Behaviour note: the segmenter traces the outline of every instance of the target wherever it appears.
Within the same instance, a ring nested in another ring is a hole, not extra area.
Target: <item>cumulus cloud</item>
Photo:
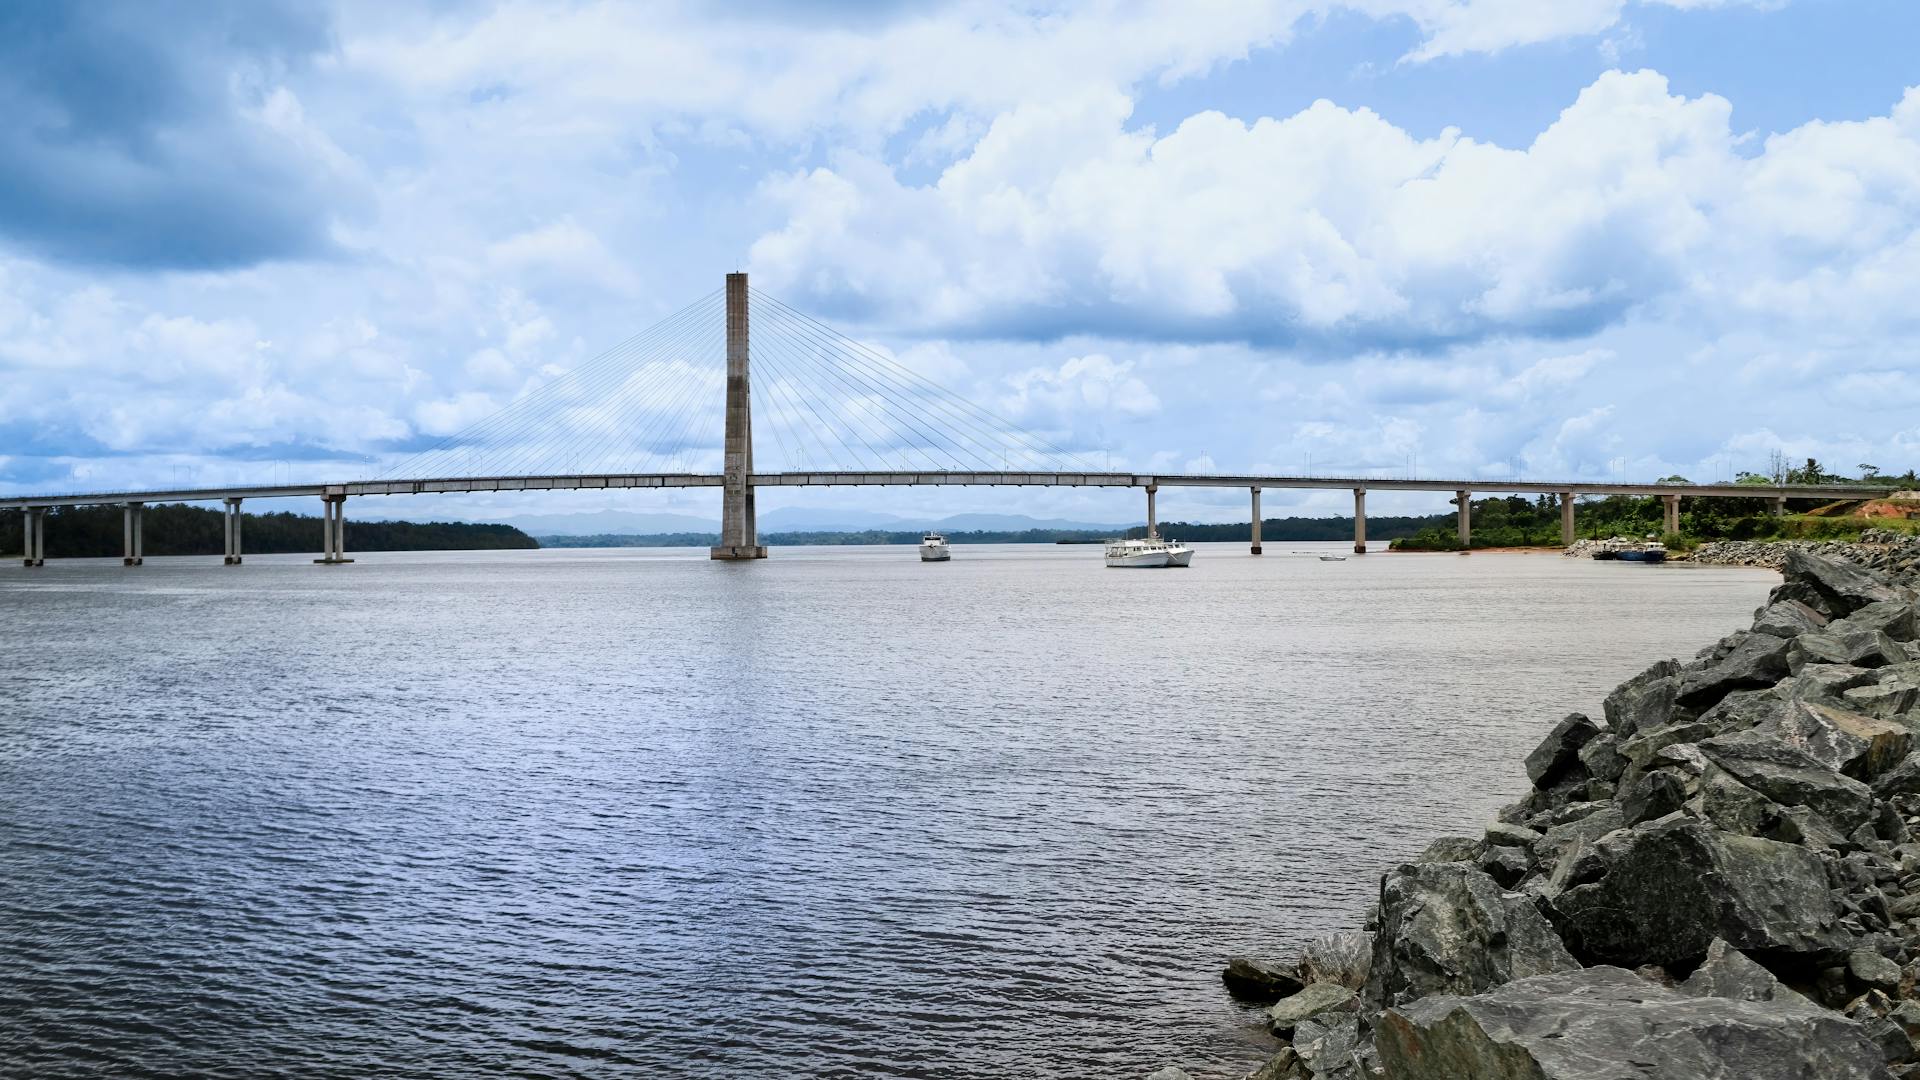
[[[1403,13],[1418,25],[1425,40],[1405,57],[1413,62],[1473,53],[1493,53],[1515,47],[1600,34],[1620,24],[1630,5],[1625,0],[1447,0],[1407,3],[1352,0],[1358,8],[1377,14]],[[1646,0],[1640,6],[1697,9],[1731,6],[1780,7],[1785,0]]]
[[[1771,138],[1756,156],[1743,155],[1724,98],[1674,96],[1660,74],[1609,72],[1594,82],[1528,147],[1510,150],[1450,131],[1422,140],[1373,113],[1320,102],[1292,116],[1246,123],[1217,113],[1198,113],[1164,136],[1126,125],[1131,103],[1116,93],[1020,107],[999,118],[968,156],[927,185],[909,184],[878,160],[850,153],[833,166],[789,175],[767,188],[789,219],[753,246],[753,269],[810,305],[856,317],[932,327],[952,336],[1042,338],[1092,331],[1183,339],[1230,339],[1343,353],[1372,348],[1435,349],[1507,335],[1569,337],[1589,334],[1649,305],[1684,309],[1706,296],[1712,310],[1741,317],[1809,316],[1837,305],[1880,319],[1911,319],[1896,284],[1913,269],[1920,223],[1920,91],[1875,121],[1811,125]]]
[[[217,268],[326,252],[332,247],[331,221],[363,198],[356,166],[309,121],[283,79],[330,45],[327,21],[312,5],[274,1],[184,5],[110,1],[84,4],[12,4],[0,9],[0,206],[0,232],[54,258],[140,267]]]

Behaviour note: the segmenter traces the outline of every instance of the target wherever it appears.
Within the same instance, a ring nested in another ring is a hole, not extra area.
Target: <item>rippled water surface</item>
[[[1284,955],[1312,932],[1355,925],[1382,872],[1438,833],[1473,830],[1525,784],[1518,761],[1553,721],[1660,656],[1690,653],[1743,622],[1774,579],[1769,572],[1602,565],[1541,555],[1375,555],[1329,564],[1273,543],[1264,559],[1206,544],[1190,571],[1109,572],[1094,547],[962,547],[949,565],[920,565],[912,548],[784,549],[762,565],[715,564],[688,550],[361,555],[352,567],[257,556],[238,569],[195,558],[0,567],[0,1074],[12,1077],[725,1076],[1134,1077],[1175,1062],[1204,1077],[1242,1075],[1266,1047],[1254,1014],[1225,1000],[1216,972],[1227,954]]]

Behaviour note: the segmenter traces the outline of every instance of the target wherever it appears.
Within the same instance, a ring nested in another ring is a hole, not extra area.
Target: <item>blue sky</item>
[[[1148,471],[1303,471],[1405,475],[1711,478],[1762,467],[1771,451],[1898,471],[1919,464],[1920,66],[1920,7],[1904,0],[1289,0],[1181,4],[740,4],[717,16],[700,4],[233,3],[9,5],[0,19],[0,491],[369,476],[712,291],[728,269],[1092,461]],[[762,503],[1124,520],[1140,509],[1119,492],[837,492],[770,493]],[[475,498],[378,507],[385,514],[488,517],[615,508],[713,514],[709,494]],[[1164,498],[1168,515],[1223,518],[1244,512],[1237,493]],[[1338,495],[1269,493],[1269,512],[1339,512]],[[1442,508],[1376,499],[1375,513]]]

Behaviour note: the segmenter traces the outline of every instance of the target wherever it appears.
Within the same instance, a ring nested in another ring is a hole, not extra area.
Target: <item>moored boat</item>
[[[1653,563],[1661,563],[1666,560],[1668,552],[1665,546],[1658,541],[1650,540],[1644,543],[1630,546],[1619,553],[1618,558],[1622,561]]]
[[[1155,537],[1109,540],[1105,547],[1105,565],[1110,568],[1159,568],[1189,565],[1193,553],[1191,547]]]
[[[947,561],[951,559],[951,551],[949,543],[943,535],[938,533],[929,533],[924,536],[919,549],[920,559],[924,562]]]

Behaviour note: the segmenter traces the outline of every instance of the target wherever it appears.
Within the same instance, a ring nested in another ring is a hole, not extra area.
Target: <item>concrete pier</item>
[[[22,532],[23,566],[28,567],[37,567],[45,565],[45,507],[25,507]]]
[[[351,563],[355,561],[344,556],[344,504],[347,497],[343,494],[325,494],[323,498],[323,557],[315,560],[316,564],[330,565]]]
[[[123,505],[123,566],[143,566],[143,517],[144,503],[130,502]]]
[[[1570,492],[1563,492],[1559,495],[1561,514],[1561,537],[1563,546],[1571,546],[1576,540],[1574,493]]]
[[[1158,538],[1156,507],[1157,484],[1148,484],[1145,489],[1147,498],[1146,516],[1147,538]]]
[[[230,497],[224,500],[225,511],[223,520],[225,545],[224,565],[240,565],[242,561],[241,498]]]
[[[1366,533],[1366,512],[1365,503],[1366,489],[1357,487],[1354,491],[1354,538],[1353,551],[1357,554],[1365,554],[1367,550]]]
[[[1771,500],[1771,511],[1773,516],[1780,517],[1786,515],[1786,497],[1776,497]]]
[[[711,560],[749,560],[766,558],[766,548],[757,543],[757,522],[751,478],[752,468],[748,278],[746,273],[732,273],[725,276],[726,390],[722,492],[722,522],[720,543],[709,550]]]
[[[1455,499],[1458,508],[1457,525],[1457,539],[1463,549],[1470,547],[1471,531],[1471,492],[1466,490],[1458,490]]]
[[[1250,553],[1254,555],[1262,555],[1261,526],[1261,489],[1257,486],[1251,488],[1251,544]]]
[[[1680,495],[1668,495],[1661,498],[1664,504],[1664,533],[1673,534],[1680,532]]]

